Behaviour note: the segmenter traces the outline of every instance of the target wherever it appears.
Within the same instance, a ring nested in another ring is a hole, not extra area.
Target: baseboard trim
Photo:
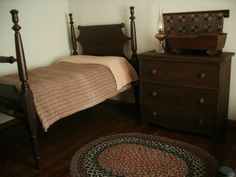
[[[236,120],[229,119],[228,122],[229,127],[236,128]]]

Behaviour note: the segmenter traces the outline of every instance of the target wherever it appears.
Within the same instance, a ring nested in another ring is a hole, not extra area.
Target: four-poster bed
[[[137,70],[137,49],[134,16],[134,7],[130,7],[131,18],[130,30],[131,34],[130,38],[123,34],[122,30],[124,23],[118,24],[90,26],[79,26],[80,34],[77,39],[74,28],[73,16],[69,13],[71,38],[73,51],[73,56],[64,58],[49,66],[37,68],[32,70],[27,70],[27,67],[20,32],[20,28],[17,10],[11,10],[12,20],[14,24],[12,28],[15,32],[15,38],[16,58],[0,56],[0,63],[12,63],[17,62],[18,70],[18,75],[9,75],[5,76],[0,79],[0,112],[23,120],[29,133],[35,164],[38,169],[40,157],[38,152],[37,137],[37,123],[39,118],[46,132],[49,126],[58,120],[69,115],[97,104],[133,86],[135,93],[135,99],[138,106],[138,86],[135,84],[137,80],[137,75],[131,65]],[[132,56],[130,60],[126,60],[123,48],[125,43],[129,40],[131,41]],[[80,42],[83,50],[83,55],[78,55],[76,42]],[[119,80],[123,72],[126,80]],[[125,70],[122,66],[120,71],[118,66],[119,63],[125,66]],[[78,91],[83,91],[79,96]],[[113,67],[112,65],[113,61],[116,63]],[[71,95],[59,95],[66,93]],[[115,76],[114,73],[121,73]],[[80,96],[85,94],[85,98]],[[86,85],[82,86],[83,81]]]

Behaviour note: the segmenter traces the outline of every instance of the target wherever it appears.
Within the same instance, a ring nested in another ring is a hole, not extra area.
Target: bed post
[[[75,55],[78,55],[77,49],[76,38],[74,27],[74,24],[72,15],[70,12],[69,16],[70,22],[70,26],[71,38],[73,53],[71,54]]]
[[[130,18],[131,20],[130,25],[131,39],[131,43],[132,57],[131,59],[132,63],[137,71],[138,71],[138,67],[137,52],[137,47],[136,32],[135,23],[134,18],[135,20],[134,12],[134,8],[132,5],[130,8],[130,14],[131,14]]]
[[[131,63],[139,75],[139,66],[137,54],[137,45],[136,32],[135,23],[134,18],[135,20],[134,12],[134,8],[132,5],[130,8],[130,12],[131,16],[130,17],[131,21],[130,24],[131,40],[131,46],[132,54]],[[135,84],[133,88],[134,88],[134,92],[135,104],[138,110],[139,114],[137,118],[138,121],[140,121],[140,113],[139,96],[139,84]]]
[[[18,15],[18,11],[14,9],[10,11],[10,12],[12,16],[12,20],[14,24],[12,28],[15,32],[15,46],[17,62],[19,79],[20,79],[21,83],[21,101],[23,112],[25,124],[30,136],[30,141],[33,152],[36,168],[39,168],[39,162],[40,158],[38,153],[37,138],[37,119],[36,114],[32,92],[28,83],[28,77],[27,70],[24,53],[23,45],[22,43],[20,31],[21,27],[18,23],[19,22]]]

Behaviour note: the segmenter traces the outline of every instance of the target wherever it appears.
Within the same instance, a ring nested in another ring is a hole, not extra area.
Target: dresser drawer
[[[168,86],[157,84],[153,84],[143,83],[141,93],[142,93],[142,97],[141,98],[142,104],[151,104],[155,105],[156,103],[160,103],[168,105],[175,105],[175,107],[182,107],[198,109],[203,110],[212,110],[216,111],[217,109],[217,104],[218,96],[216,91],[203,89],[190,88],[175,86]]]
[[[214,132],[216,124],[215,123],[216,116],[216,112],[211,110],[207,110],[191,109],[184,107],[177,107],[173,105],[168,105],[157,103],[155,105],[151,104],[145,104],[143,108],[142,115],[142,117],[145,121],[158,125],[172,129],[193,132],[200,132],[205,133],[209,132]]]
[[[170,84],[174,85],[197,86],[197,87],[216,88],[218,87],[219,77],[219,70],[218,65],[214,64],[199,63],[189,62],[176,62],[172,61],[144,60],[143,58],[141,65],[141,80],[146,81],[162,83]]]

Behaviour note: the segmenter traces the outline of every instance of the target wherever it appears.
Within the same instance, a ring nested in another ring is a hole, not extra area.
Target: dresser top
[[[196,54],[185,54],[167,53],[157,53],[153,50],[152,50],[142,53],[141,53],[138,55],[140,59],[154,60],[159,59],[157,60],[174,61],[187,61],[198,62],[217,63],[232,59],[230,58],[236,54],[232,52],[223,52],[222,54],[213,56]]]

